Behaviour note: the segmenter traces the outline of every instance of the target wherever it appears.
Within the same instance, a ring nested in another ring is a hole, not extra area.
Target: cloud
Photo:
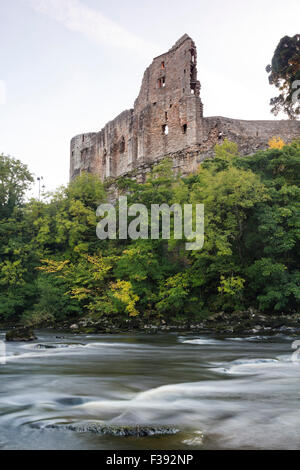
[[[156,47],[131,33],[124,28],[113,21],[107,18],[99,11],[91,8],[78,0],[26,0],[35,11],[46,15],[61,23],[71,31],[80,33],[97,43],[103,45],[108,45],[133,51],[140,53],[152,53],[156,51]]]
[[[6,83],[4,81],[0,80],[0,105],[5,105],[7,100],[7,90]]]

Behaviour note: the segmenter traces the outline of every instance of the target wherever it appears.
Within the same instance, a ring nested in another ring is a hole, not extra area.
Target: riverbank
[[[130,333],[155,334],[158,333],[179,332],[185,334],[191,333],[210,334],[221,337],[230,335],[233,336],[268,335],[283,333],[287,334],[294,333],[300,335],[300,314],[286,315],[288,314],[274,315],[267,315],[250,309],[250,310],[242,312],[226,313],[218,313],[200,322],[179,322],[181,323],[163,321],[149,322],[139,318],[125,320],[116,318],[112,320],[107,318],[96,321],[92,319],[81,319],[76,321],[56,323],[57,324],[46,324],[36,325],[34,329],[41,328],[59,331],[63,333],[82,334],[105,334],[110,335]],[[0,324],[2,330],[13,330],[24,327],[21,325],[16,325],[11,324]]]
[[[247,311],[227,314],[220,312],[200,322],[183,322],[179,323],[162,321],[160,322],[146,322],[142,319],[112,320],[104,319],[97,322],[91,319],[80,320],[77,322],[65,322],[51,326],[56,330],[70,332],[76,334],[118,334],[131,332],[149,334],[175,332],[189,333],[189,332],[219,335],[247,336],[252,334],[263,335],[267,335],[276,334],[280,332],[285,333],[295,332],[300,334],[300,314],[286,315],[287,314],[275,315],[265,315],[251,309]]]

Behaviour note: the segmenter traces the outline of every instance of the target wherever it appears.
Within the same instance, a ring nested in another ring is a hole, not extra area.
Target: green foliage
[[[249,228],[245,241],[245,245],[249,258],[247,273],[250,279],[248,293],[249,297],[255,298],[260,309],[266,311],[296,311],[299,307],[299,270],[300,234],[300,142],[296,141],[291,146],[285,146],[282,151],[272,150],[265,152],[260,152],[244,160],[243,165],[260,174],[270,196],[267,203],[259,206],[249,219]],[[256,257],[249,256],[255,249]]]
[[[2,155],[0,157],[0,220],[10,217],[16,207],[20,207],[23,203],[25,194],[33,181],[33,177],[28,170],[27,166],[23,164],[18,160]]]
[[[192,204],[201,203],[205,205],[205,244],[201,251],[186,251],[184,241],[173,239],[173,220],[171,216],[171,240],[125,240],[99,241],[95,232],[97,223],[96,210],[99,204],[106,200],[106,191],[96,176],[84,174],[65,188],[60,188],[48,202],[28,201],[25,205],[23,199],[31,178],[20,162],[1,160],[0,173],[15,165],[23,170],[14,181],[14,188],[19,188],[18,197],[4,196],[0,221],[0,321],[12,321],[35,325],[89,318],[96,320],[106,317],[124,320],[135,318],[181,322],[191,322],[219,311],[229,312],[254,307],[264,312],[299,312],[300,300],[300,272],[299,267],[300,245],[300,140],[279,149],[269,149],[244,158],[239,157],[236,144],[226,141],[216,147],[215,158],[204,162],[196,175],[186,178],[173,175],[171,162],[167,159],[156,166],[143,185],[128,179],[119,180],[119,190],[128,196],[128,204],[141,203],[146,205],[150,212],[151,204]],[[8,177],[3,183],[2,195],[12,194],[11,181]]]
[[[244,287],[245,283],[245,279],[243,279],[239,276],[235,277],[232,275],[226,279],[224,276],[221,276],[220,285],[218,288],[218,292],[223,296],[222,305],[224,309],[230,308],[231,309],[238,309],[241,305]]]

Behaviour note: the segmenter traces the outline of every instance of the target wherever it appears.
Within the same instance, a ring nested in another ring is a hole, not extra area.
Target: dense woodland
[[[269,149],[243,158],[239,156],[235,144],[226,141],[215,149],[215,158],[202,163],[197,173],[188,177],[175,176],[167,159],[157,166],[143,185],[130,180],[120,179],[118,183],[121,192],[128,195],[128,203],[143,203],[150,209],[151,204],[200,203],[205,204],[205,245],[201,251],[185,251],[185,240],[114,240],[100,241],[96,236],[96,227],[99,220],[96,216],[97,205],[107,200],[107,190],[95,175],[85,174],[41,201],[34,199],[27,201],[26,195],[34,179],[25,165],[12,158],[0,156],[0,323],[43,325],[88,318],[98,321],[105,318],[117,319],[139,318],[146,321],[187,322],[200,320],[220,311],[231,312],[253,308],[265,313],[292,313],[300,310],[300,140],[285,146],[275,140]]]

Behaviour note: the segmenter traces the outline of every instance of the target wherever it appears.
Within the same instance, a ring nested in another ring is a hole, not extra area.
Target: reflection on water
[[[281,336],[219,339],[194,335],[154,335],[78,336],[66,335],[62,338],[51,332],[39,332],[37,342],[26,344],[6,344],[6,357],[0,356],[0,449],[230,449],[299,449],[300,402],[300,363],[294,360],[292,344],[297,338]],[[142,438],[126,438],[74,432],[63,429],[48,429],[49,425],[88,423],[96,423],[106,425],[132,425],[175,426],[182,431],[177,435]]]

